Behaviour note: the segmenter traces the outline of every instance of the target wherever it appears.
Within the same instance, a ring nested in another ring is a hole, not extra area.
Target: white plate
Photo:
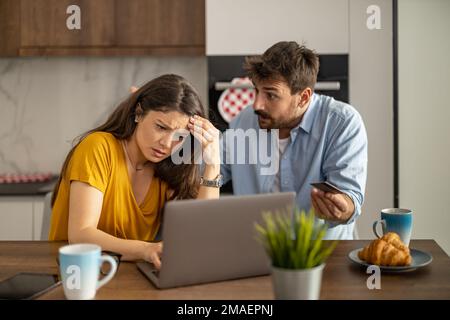
[[[397,272],[412,271],[425,266],[431,263],[433,259],[431,254],[415,249],[410,249],[410,253],[412,257],[411,265],[407,266],[379,266],[381,271],[390,272]],[[354,250],[350,252],[348,256],[350,260],[359,265],[367,267],[372,265],[358,258],[358,252],[364,248],[360,248]]]

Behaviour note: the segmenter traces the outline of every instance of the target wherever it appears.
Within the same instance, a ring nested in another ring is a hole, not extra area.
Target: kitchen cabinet
[[[195,46],[200,47],[204,46],[205,21],[204,0],[179,0],[175,1],[159,0],[129,0],[127,1],[117,1],[116,10],[121,13],[116,17],[117,30],[116,37],[118,46],[175,46],[184,47]]]
[[[14,56],[18,55],[18,49],[20,45],[20,38],[19,34],[20,30],[20,2],[16,0],[0,0],[0,56]]]
[[[0,240],[41,240],[41,231],[43,218],[44,196],[0,196]]]
[[[41,238],[42,226],[44,218],[44,196],[36,196],[35,198],[34,196],[33,207],[33,240],[48,240],[47,236],[46,238]]]
[[[313,48],[320,54],[346,54],[349,50],[349,0],[282,0],[278,1],[268,0],[206,0],[206,27],[207,31],[206,50],[207,55],[248,55],[261,54],[274,43],[281,41],[296,41],[301,43],[305,42],[306,46]]]
[[[21,50],[36,47],[91,47],[114,46],[114,10],[115,0],[75,1],[71,0],[20,0],[21,4],[21,30],[20,34],[21,40]],[[70,30],[66,25],[66,20],[71,16],[65,12],[69,6],[75,4],[80,7],[79,17],[81,22],[80,29],[74,29]]]
[[[0,0],[0,38],[6,40],[0,42],[0,56],[103,56],[168,54],[191,55],[203,55],[205,50],[205,0],[93,0]]]

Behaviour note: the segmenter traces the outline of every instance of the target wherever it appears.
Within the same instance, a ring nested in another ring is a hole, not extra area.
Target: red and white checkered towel
[[[219,112],[225,121],[230,122],[236,116],[248,105],[253,104],[255,97],[255,90],[251,88],[230,88],[223,91],[218,101],[218,108]],[[248,84],[252,85],[251,79],[247,78],[235,78],[230,82],[233,84]]]
[[[0,174],[0,184],[5,184],[26,183],[33,183],[46,182],[51,180],[54,176],[52,173],[45,173],[23,174],[15,174],[9,173],[11,174]]]

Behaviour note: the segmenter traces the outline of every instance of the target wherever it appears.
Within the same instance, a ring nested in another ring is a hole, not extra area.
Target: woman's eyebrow
[[[167,124],[163,121],[161,119],[157,119],[157,120],[159,123],[160,124],[161,124],[171,130],[175,130],[178,128],[175,128],[175,129],[171,127],[171,126]]]

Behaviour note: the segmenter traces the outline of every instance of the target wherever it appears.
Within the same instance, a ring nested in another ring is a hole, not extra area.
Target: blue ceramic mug
[[[409,246],[411,236],[412,228],[412,211],[408,209],[391,208],[381,210],[381,219],[374,222],[373,225],[373,231],[376,236],[380,238],[385,234],[389,232],[394,232],[398,234],[406,246]],[[378,223],[382,225],[382,234],[378,233],[377,227]]]

